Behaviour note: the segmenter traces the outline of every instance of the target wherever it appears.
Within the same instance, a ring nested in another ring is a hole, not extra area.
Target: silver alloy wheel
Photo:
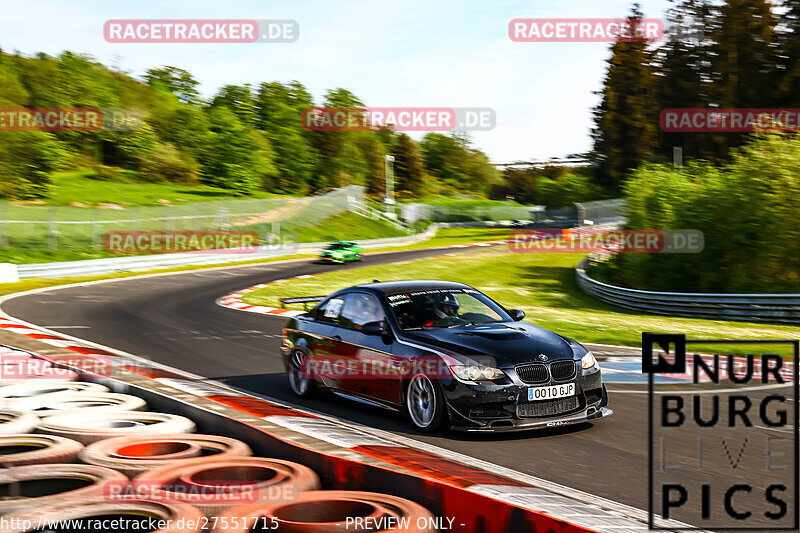
[[[410,381],[406,398],[408,412],[414,424],[421,428],[427,428],[433,422],[436,412],[437,407],[434,386],[425,374],[416,374]]]
[[[290,386],[294,393],[300,396],[306,395],[311,385],[311,381],[308,377],[304,376],[301,370],[304,366],[303,364],[306,358],[306,354],[300,350],[295,350],[292,354],[289,366],[289,380]]]

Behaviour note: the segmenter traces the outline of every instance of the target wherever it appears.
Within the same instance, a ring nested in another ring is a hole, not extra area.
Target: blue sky
[[[590,148],[591,108],[595,105],[610,48],[608,43],[514,43],[507,36],[508,21],[514,18],[613,18],[628,15],[632,2],[617,0],[483,0],[391,0],[327,1],[323,0],[129,1],[85,1],[27,0],[12,7],[8,1],[0,23],[0,48],[6,51],[16,50],[29,55],[42,51],[54,55],[65,49],[87,54],[139,76],[149,67],[171,65],[189,70],[201,83],[201,92],[208,97],[223,85],[297,79],[305,84],[319,102],[327,88],[348,87],[370,106],[455,107],[493,107],[498,114],[495,130],[470,134],[475,144],[497,162],[531,158],[545,158],[586,151]],[[290,44],[161,44],[107,43],[103,38],[103,23],[109,19],[293,19],[299,22],[300,38]],[[641,1],[645,17],[662,17],[669,0]]]

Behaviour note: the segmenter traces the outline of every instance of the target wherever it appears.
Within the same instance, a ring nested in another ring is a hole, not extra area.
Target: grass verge
[[[640,346],[642,331],[684,333],[690,338],[721,339],[791,339],[800,337],[800,329],[796,326],[659,316],[630,311],[604,304],[580,291],[575,280],[574,267],[581,258],[581,254],[515,254],[503,248],[413,261],[400,264],[372,266],[328,273],[306,279],[289,281],[246,294],[243,301],[250,304],[276,306],[280,297],[325,294],[341,288],[374,280],[432,279],[460,281],[480,289],[508,308],[518,308],[525,311],[530,322],[584,342]],[[711,347],[696,347],[692,348],[713,351]]]
[[[407,233],[385,221],[366,218],[353,212],[346,211],[329,218],[317,226],[304,227],[293,230],[299,242],[325,242],[341,240],[361,240],[405,236]]]
[[[40,288],[101,280],[123,278],[149,274],[187,271],[239,265],[275,262],[296,259],[311,259],[316,256],[312,254],[305,254],[301,255],[291,255],[265,259],[258,259],[233,263],[224,263],[213,265],[191,265],[146,271],[113,273],[101,275],[52,279],[46,278],[25,279],[15,283],[0,284],[0,296]],[[498,233],[498,230],[475,228],[446,228],[439,230],[434,238],[410,246],[396,247],[387,247],[376,250],[370,250],[368,253],[437,247],[460,243],[464,241],[475,242],[493,240]],[[464,236],[459,233],[468,230]]]
[[[342,212],[323,221],[320,225],[301,228],[294,230],[294,240],[298,242],[325,242],[343,239],[359,240],[386,237],[405,236],[405,232],[384,221],[369,219],[351,212]],[[91,247],[91,239],[62,243],[62,249],[56,250],[48,250],[37,247],[27,248],[23,246],[19,246],[0,248],[0,262],[9,262],[19,264],[70,261],[111,257],[118,257],[118,255],[108,253],[102,249],[95,249]]]
[[[45,205],[60,206],[68,206],[76,202],[87,207],[93,207],[100,203],[119,204],[127,206],[151,206],[160,205],[159,200],[177,204],[201,201],[236,199],[229,190],[201,184],[159,183],[143,181],[134,174],[129,175],[121,172],[113,179],[96,179],[98,173],[92,169],[77,170],[53,173],[51,177],[52,183],[50,196],[43,200]],[[281,196],[257,190],[253,198],[270,198]]]

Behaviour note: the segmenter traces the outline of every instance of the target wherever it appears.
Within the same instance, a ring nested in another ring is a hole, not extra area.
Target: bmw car
[[[310,397],[322,391],[367,404],[404,412],[420,432],[436,432],[449,428],[467,431],[512,431],[568,425],[600,419],[611,415],[599,365],[592,353],[576,341],[523,321],[523,311],[505,308],[475,288],[460,283],[440,281],[392,281],[352,286],[322,298],[312,310],[291,319],[283,331],[282,349],[290,388],[299,397]]]
[[[327,246],[320,254],[320,261],[327,263],[343,263],[361,260],[361,251],[356,243],[348,241],[338,241]]]

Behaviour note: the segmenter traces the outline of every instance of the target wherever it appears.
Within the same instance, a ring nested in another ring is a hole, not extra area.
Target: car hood
[[[450,328],[441,328],[421,331],[405,332],[405,337],[415,342],[446,351],[454,355],[475,356],[488,356],[494,359],[493,363],[487,362],[485,357],[474,358],[475,362],[495,366],[499,368],[509,368],[521,363],[532,362],[541,362],[540,354],[546,355],[548,361],[574,359],[573,347],[580,348],[578,343],[540,327],[523,322],[488,324]]]

